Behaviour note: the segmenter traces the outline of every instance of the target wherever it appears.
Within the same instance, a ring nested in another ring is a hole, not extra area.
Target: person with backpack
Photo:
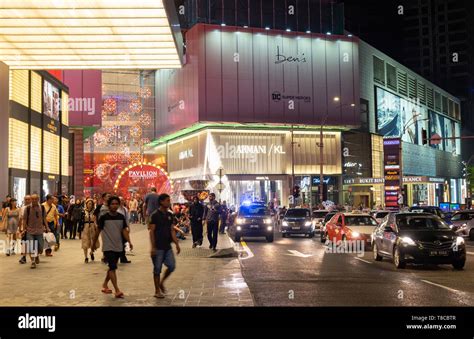
[[[46,200],[43,204],[44,210],[46,211],[45,216],[46,222],[49,229],[55,236],[55,239],[57,231],[59,224],[59,214],[55,204],[53,203],[54,199],[54,197],[50,194],[46,195]],[[52,254],[52,250],[48,244],[46,251],[46,256],[53,256]],[[58,239],[56,239],[56,240],[56,244],[58,244]]]

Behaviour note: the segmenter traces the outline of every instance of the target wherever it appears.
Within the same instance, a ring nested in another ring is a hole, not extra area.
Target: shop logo
[[[192,158],[194,157],[193,150],[191,149],[186,149],[188,150],[182,151],[180,152],[178,156],[179,160],[183,160],[187,159]]]
[[[288,63],[293,64],[297,64],[306,63],[307,61],[306,57],[304,53],[301,54],[301,56],[286,56],[281,53],[280,52],[280,48],[281,47],[277,46],[277,53],[275,57],[276,58],[275,63],[276,64]]]
[[[282,95],[280,92],[276,91],[271,94],[272,101],[278,102],[282,100],[287,100],[300,101],[307,102],[307,103],[311,102],[311,96],[289,95]]]
[[[279,92],[273,92],[272,95],[272,100],[275,101],[281,101],[281,93]]]
[[[273,155],[283,155],[287,153],[283,150],[283,145],[272,144],[268,145],[257,145],[249,144],[234,145],[227,143],[223,145],[219,145],[217,149],[220,159],[246,159],[250,162],[256,162],[258,155],[264,155],[268,156]]]
[[[158,177],[158,172],[156,171],[129,171],[129,178],[134,180],[143,179],[154,179]]]

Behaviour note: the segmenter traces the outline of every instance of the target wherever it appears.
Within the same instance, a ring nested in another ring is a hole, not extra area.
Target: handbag
[[[56,245],[56,239],[55,235],[51,232],[47,232],[49,233],[44,233],[44,239],[47,243],[49,247]]]

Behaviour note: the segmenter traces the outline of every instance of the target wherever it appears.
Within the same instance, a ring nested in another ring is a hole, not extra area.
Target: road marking
[[[431,285],[439,287],[455,293],[461,293],[463,292],[446,286],[431,282],[432,281],[425,280],[421,280],[421,281]]]
[[[355,259],[369,264],[372,264],[372,262],[366,260],[358,257],[354,257]]]
[[[470,255],[474,255],[474,252],[465,252]]]
[[[245,241],[241,241],[240,243],[243,248],[243,249],[247,254],[247,256],[240,259],[242,260],[246,260],[254,257],[254,255],[253,253],[247,245]]]
[[[304,254],[298,251],[294,250],[289,250],[287,251],[291,253],[286,255],[299,257],[306,258],[311,257],[314,255],[312,254]]]

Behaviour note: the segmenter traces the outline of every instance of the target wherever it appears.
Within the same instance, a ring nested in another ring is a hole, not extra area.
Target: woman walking
[[[84,211],[82,217],[82,223],[83,227],[81,240],[82,242],[82,248],[84,252],[85,259],[85,263],[89,263],[88,252],[90,249],[90,256],[92,261],[95,261],[94,252],[100,245],[99,241],[95,244],[93,243],[95,238],[98,233],[98,227],[96,222],[96,218],[94,212],[95,207],[92,199],[88,199],[85,204]]]
[[[8,248],[6,252],[6,256],[15,255],[15,247],[17,238],[17,234],[19,227],[20,210],[17,206],[17,200],[13,198],[10,201],[10,205],[6,209],[5,213],[7,224],[7,240]]]

